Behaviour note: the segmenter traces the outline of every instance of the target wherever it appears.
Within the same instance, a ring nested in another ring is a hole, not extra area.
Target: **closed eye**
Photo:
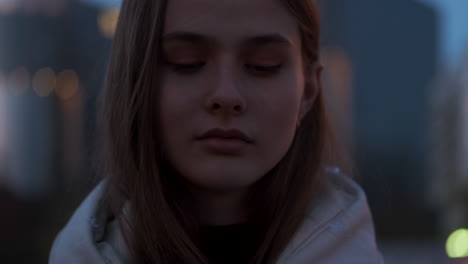
[[[196,72],[202,68],[206,63],[202,62],[183,64],[166,62],[167,65],[174,71],[180,73],[191,74]],[[269,65],[267,66],[263,65],[245,64],[246,69],[250,72],[252,72],[257,75],[269,75],[277,73],[281,68],[283,64],[275,65]]]
[[[183,64],[171,63],[167,62],[166,64],[173,70],[177,72],[186,73],[192,73],[200,69],[206,64],[204,62],[200,62],[187,64]]]

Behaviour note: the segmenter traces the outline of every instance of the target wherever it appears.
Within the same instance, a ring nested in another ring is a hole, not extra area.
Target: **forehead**
[[[299,38],[299,29],[296,21],[282,5],[278,0],[169,0],[164,25],[164,35],[174,32],[190,32],[215,38],[218,41],[227,45],[238,43],[248,38],[265,35],[274,35],[285,38],[294,46],[300,47]]]

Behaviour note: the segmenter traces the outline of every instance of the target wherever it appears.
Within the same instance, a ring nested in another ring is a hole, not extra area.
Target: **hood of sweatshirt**
[[[300,264],[304,263],[333,264],[379,264],[384,262],[377,247],[372,218],[365,194],[360,186],[336,168],[328,168],[326,189],[323,194],[314,201],[314,205],[308,212],[300,228],[279,258],[276,264]],[[55,238],[49,258],[49,263],[104,263],[121,264],[128,263],[128,251],[116,220],[110,221],[98,216],[97,210],[99,201],[102,196],[106,181],[103,181],[95,187],[75,212],[67,224]]]

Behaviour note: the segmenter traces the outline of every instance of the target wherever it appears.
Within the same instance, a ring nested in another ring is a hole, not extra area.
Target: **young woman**
[[[335,169],[329,167],[335,154],[324,110],[320,78],[321,68],[319,60],[319,27],[315,4],[306,0],[124,0],[113,47],[104,97],[103,125],[104,129],[104,179],[83,203],[56,239],[50,257],[50,263],[290,263],[382,263],[376,244],[371,217],[364,194],[358,185]]]

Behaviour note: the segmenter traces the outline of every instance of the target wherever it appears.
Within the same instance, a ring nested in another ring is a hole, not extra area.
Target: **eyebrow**
[[[167,34],[163,36],[163,42],[179,41],[192,43],[195,44],[218,45],[218,41],[213,37],[202,35],[197,33],[182,31],[176,31]],[[270,44],[278,44],[288,46],[293,46],[290,40],[283,36],[277,33],[271,33],[269,34],[259,35],[252,37],[246,39],[242,41],[242,44],[248,46],[260,46]]]

